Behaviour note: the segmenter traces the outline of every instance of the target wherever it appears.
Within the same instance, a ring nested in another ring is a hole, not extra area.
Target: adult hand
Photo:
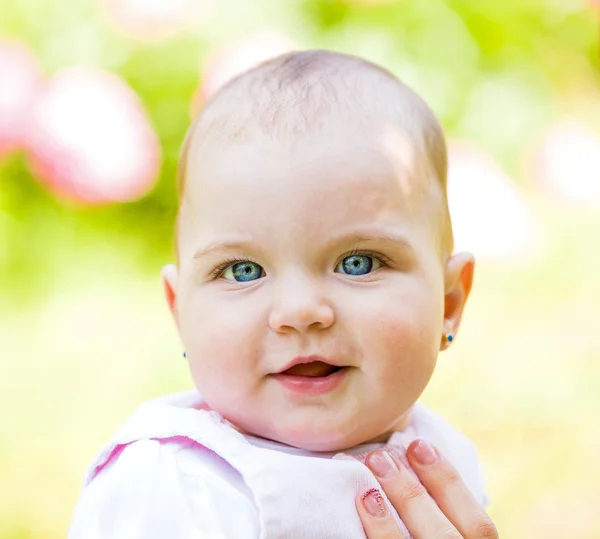
[[[419,539],[498,539],[498,533],[490,518],[468,489],[451,463],[424,441],[418,440],[410,444],[407,451],[407,459],[418,478],[396,458],[381,450],[370,453],[365,462],[375,475],[391,503],[412,536]],[[372,489],[358,494],[356,500],[356,506],[368,539],[408,539],[399,528],[389,507],[378,490]]]

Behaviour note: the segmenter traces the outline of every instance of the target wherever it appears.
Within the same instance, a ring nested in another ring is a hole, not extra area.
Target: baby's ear
[[[450,334],[454,337],[457,333],[465,306],[471,290],[473,279],[475,260],[473,254],[466,252],[461,252],[453,255],[448,259],[445,270],[444,328],[444,334]],[[446,347],[448,342],[445,342]]]
[[[167,264],[162,268],[161,273],[165,295],[169,308],[174,318],[176,325],[178,325],[178,321],[176,305],[177,290],[178,270],[176,266],[172,264]]]

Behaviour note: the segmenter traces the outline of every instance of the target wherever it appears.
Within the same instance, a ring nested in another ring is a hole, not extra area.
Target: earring
[[[452,333],[447,333],[443,335],[446,342],[450,343],[453,341],[454,337]]]
[[[186,352],[183,352],[183,357],[186,358],[187,356],[186,357]]]

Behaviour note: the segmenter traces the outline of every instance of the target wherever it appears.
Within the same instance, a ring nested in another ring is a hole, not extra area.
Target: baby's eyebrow
[[[391,244],[404,250],[412,252],[414,251],[412,244],[406,237],[401,234],[386,232],[379,230],[370,232],[366,231],[354,232],[336,237],[329,241],[329,247],[336,246],[342,244],[359,244],[380,243]]]
[[[210,254],[216,251],[246,251],[254,245],[250,242],[248,242],[233,240],[221,240],[212,242],[200,249],[194,254],[193,259],[197,260]]]
[[[365,231],[348,233],[343,235],[336,236],[326,242],[325,250],[329,250],[342,245],[355,245],[377,243],[391,244],[395,247],[410,252],[414,252],[413,247],[409,240],[404,236],[400,234],[385,232],[379,230],[371,232]],[[217,240],[200,249],[194,254],[193,259],[198,260],[215,252],[222,251],[231,251],[246,252],[250,250],[255,251],[260,251],[260,248],[252,242],[235,240]]]

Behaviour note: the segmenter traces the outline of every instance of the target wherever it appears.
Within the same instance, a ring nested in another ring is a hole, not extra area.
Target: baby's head
[[[188,132],[180,163],[180,201],[176,241],[179,265],[163,269],[166,294],[184,345],[195,385],[209,405],[242,431],[315,451],[339,451],[363,442],[383,440],[410,421],[411,408],[432,376],[438,352],[449,344],[444,335],[456,333],[472,281],[473,257],[467,253],[452,255],[452,235],[446,197],[446,147],[441,127],[424,101],[385,70],[360,59],[330,52],[313,51],[287,54],[256,67],[230,82],[206,105]]]

